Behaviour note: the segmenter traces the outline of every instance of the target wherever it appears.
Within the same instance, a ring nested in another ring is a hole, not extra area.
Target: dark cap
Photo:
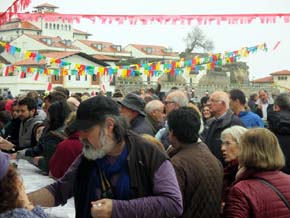
[[[117,102],[120,104],[125,107],[130,109],[134,111],[136,111],[145,116],[144,107],[145,107],[145,103],[144,99],[143,99],[139,96],[133,93],[128,93],[123,100]]]
[[[89,129],[97,124],[103,119],[104,115],[114,115],[119,116],[119,111],[117,103],[111,99],[107,97],[103,96],[96,96],[88,99],[82,102],[79,106],[77,110],[76,120],[72,123],[72,126],[78,130],[84,130]]]
[[[4,153],[0,151],[0,180],[2,180],[6,175],[8,171],[9,167],[9,162],[10,164],[9,159],[10,159],[8,154]]]

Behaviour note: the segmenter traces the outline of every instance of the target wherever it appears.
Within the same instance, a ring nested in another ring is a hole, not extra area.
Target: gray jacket
[[[19,148],[22,149],[29,147],[32,147],[36,145],[36,141],[34,142],[32,141],[32,137],[34,126],[39,123],[41,123],[44,121],[42,116],[36,115],[33,117],[29,118],[26,120],[21,122],[19,132]]]

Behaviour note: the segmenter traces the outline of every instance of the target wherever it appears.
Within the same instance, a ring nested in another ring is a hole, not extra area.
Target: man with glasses
[[[188,98],[184,91],[178,90],[174,90],[167,95],[165,100],[164,102],[166,117],[172,110],[177,109],[180,107],[184,107],[188,106],[188,102],[189,102]],[[166,122],[164,128],[160,129],[155,136],[164,146],[166,150],[170,146],[169,137],[169,132],[168,127]]]
[[[80,139],[83,145],[83,153],[75,161],[67,171],[64,176],[53,184],[28,195],[30,199],[34,204],[39,204],[46,207],[51,207],[66,203],[68,199],[74,196],[76,213],[76,218],[102,217],[149,217],[179,217],[182,213],[182,198],[174,170],[172,165],[165,154],[160,151],[153,145],[132,131],[128,130],[125,120],[119,113],[118,104],[111,99],[104,96],[96,96],[83,101],[78,107],[76,120],[72,125],[80,131]]]
[[[236,125],[244,126],[243,122],[229,109],[229,104],[230,100],[227,92],[217,91],[210,95],[208,102],[209,107],[211,112],[214,117],[208,120],[208,124],[205,128],[202,134],[203,141],[207,144],[212,153],[224,164],[224,162],[221,150],[221,146],[222,142],[220,138],[221,132],[225,129],[231,126]]]

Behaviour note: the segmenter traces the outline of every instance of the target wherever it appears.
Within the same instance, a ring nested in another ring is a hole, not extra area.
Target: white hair
[[[163,103],[159,100],[153,100],[149,102],[148,102],[145,107],[145,109],[144,109],[146,114],[148,114],[157,109],[161,109],[163,107]]]
[[[184,107],[188,106],[188,102],[189,102],[187,95],[182,91],[180,90],[176,90],[168,94],[168,95],[171,99],[173,101],[177,104],[180,106],[178,107]]]
[[[238,146],[241,146],[239,145],[241,136],[248,130],[246,128],[241,126],[235,125],[236,126],[232,126],[222,131],[221,135],[221,139],[222,141],[225,137],[225,135],[231,135],[234,140],[236,141]]]

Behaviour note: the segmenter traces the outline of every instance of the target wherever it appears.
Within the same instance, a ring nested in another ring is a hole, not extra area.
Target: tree
[[[193,30],[187,34],[186,38],[184,40],[186,44],[185,54],[189,54],[195,50],[200,48],[204,50],[204,52],[208,52],[213,50],[214,48],[214,42],[206,38],[206,36],[201,29],[197,26],[195,26]]]

